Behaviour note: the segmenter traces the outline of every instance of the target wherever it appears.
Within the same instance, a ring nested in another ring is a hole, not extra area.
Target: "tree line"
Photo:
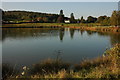
[[[105,16],[107,15],[101,16],[100,16],[97,18],[92,16],[88,16],[86,20],[85,20],[83,16],[79,19],[75,19],[73,12],[72,14],[71,12],[70,17],[65,17],[63,11],[63,9],[62,11],[61,9],[59,14],[55,14],[41,13],[37,12],[21,11],[5,11],[1,10],[2,12],[2,17],[3,23],[5,22],[9,22],[7,23],[12,22],[18,23],[21,22],[32,22],[47,23],[65,23],[65,20],[69,20],[69,23],[98,23],[102,25],[107,26],[111,25],[118,26],[120,25],[120,11],[113,11],[112,15],[110,16],[112,17]]]

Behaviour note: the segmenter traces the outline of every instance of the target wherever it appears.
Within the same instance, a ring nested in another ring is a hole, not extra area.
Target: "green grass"
[[[81,23],[72,24],[58,23],[23,23],[21,24],[3,24],[3,27],[8,27],[10,26],[17,27],[17,26],[21,27],[19,26],[23,27],[21,26],[27,27],[34,26],[38,27],[39,26],[63,26],[67,27],[72,26],[73,27],[86,26],[100,26],[100,24],[96,23],[82,24],[83,23],[79,24]]]

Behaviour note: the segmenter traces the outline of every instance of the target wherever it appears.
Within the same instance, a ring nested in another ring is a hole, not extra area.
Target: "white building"
[[[66,23],[70,23],[70,20],[65,20],[64,22]]]

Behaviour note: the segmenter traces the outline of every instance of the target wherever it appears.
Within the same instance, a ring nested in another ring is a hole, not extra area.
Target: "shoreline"
[[[92,24],[67,24],[63,23],[65,24],[59,23],[24,23],[22,24],[3,24],[2,27],[0,27],[1,28],[68,28],[77,29],[90,31],[103,32],[110,32],[120,34],[120,27],[105,26],[102,26],[98,25],[100,26],[93,24],[92,25],[94,26],[89,26]]]

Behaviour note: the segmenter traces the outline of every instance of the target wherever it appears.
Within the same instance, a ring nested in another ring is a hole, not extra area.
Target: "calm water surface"
[[[120,43],[120,35],[118,34],[114,34],[104,33],[106,34],[94,32],[89,31],[85,31],[70,29],[48,29],[40,28],[42,29],[32,28],[19,28],[13,29],[15,28],[11,28],[7,29],[3,29],[2,32],[2,38],[0,42],[0,44],[2,44],[3,55],[2,60],[3,58],[3,63],[9,63],[18,65],[22,66],[24,65],[29,66],[32,64],[34,64],[39,62],[42,60],[50,58],[55,59],[58,55],[59,50],[60,52],[59,58],[60,56],[62,59],[62,60],[73,63],[78,63],[83,59],[89,58],[93,58],[99,56],[101,56],[106,49],[106,48],[110,48],[113,44],[118,43]]]

